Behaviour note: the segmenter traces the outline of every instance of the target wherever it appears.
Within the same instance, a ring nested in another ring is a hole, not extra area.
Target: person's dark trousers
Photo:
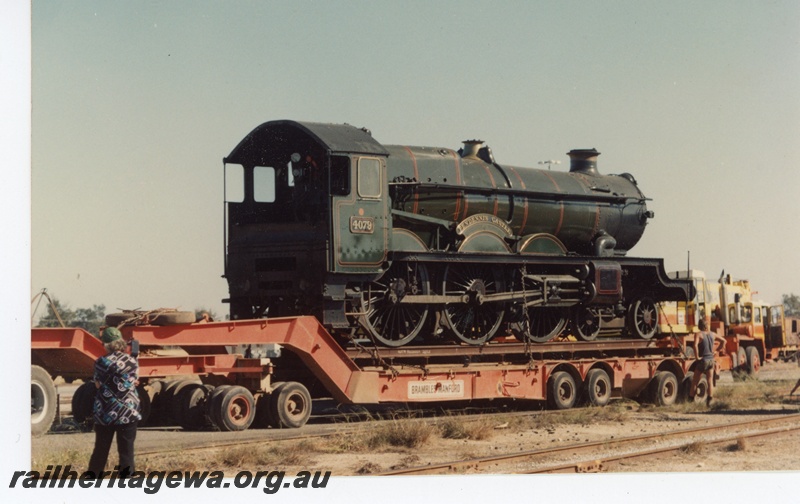
[[[137,425],[138,421],[127,424],[113,425],[95,425],[95,446],[89,462],[88,471],[93,473],[98,478],[103,470],[104,471],[113,438],[115,433],[117,434],[117,443],[119,458],[119,476],[128,476],[135,471],[134,458],[134,442],[136,437]]]

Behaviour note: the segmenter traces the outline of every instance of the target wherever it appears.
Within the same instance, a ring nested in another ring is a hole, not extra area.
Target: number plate
[[[360,234],[370,234],[374,233],[374,218],[368,217],[363,217],[351,216],[350,219],[350,229],[351,233]]]

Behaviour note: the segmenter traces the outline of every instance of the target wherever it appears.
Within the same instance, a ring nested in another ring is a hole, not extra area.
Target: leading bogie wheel
[[[33,365],[31,368],[31,432],[33,436],[39,436],[44,434],[50,429],[55,417],[58,402],[56,389],[53,381],[48,372],[40,366]]]
[[[658,371],[654,376],[650,384],[651,390],[651,400],[653,404],[660,406],[668,406],[674,404],[678,398],[680,390],[675,374],[669,371]]]
[[[584,382],[584,397],[587,404],[601,407],[607,405],[610,400],[613,387],[611,380],[607,372],[602,369],[596,368],[589,371]]]
[[[575,330],[575,334],[581,341],[594,341],[597,337],[600,331],[601,316],[598,310],[584,306],[578,306],[573,313],[573,326]]]
[[[658,314],[657,307],[652,299],[645,297],[636,300],[631,306],[628,315],[628,327],[635,337],[648,340],[654,337],[657,331],[658,325]]]
[[[558,371],[551,376],[548,382],[548,403],[551,409],[558,409],[560,410],[572,408],[575,404],[577,399],[577,389],[575,381],[571,374],[565,371]]]
[[[271,414],[273,421],[277,423],[276,427],[298,428],[304,425],[308,420],[311,414],[312,402],[310,394],[305,386],[297,382],[286,382],[272,390],[270,402]]]

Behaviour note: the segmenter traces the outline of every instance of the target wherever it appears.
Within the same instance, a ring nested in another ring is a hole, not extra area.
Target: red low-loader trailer
[[[140,392],[144,422],[169,422],[191,429],[214,427],[224,430],[241,430],[253,426],[300,427],[310,418],[312,398],[331,398],[343,404],[434,403],[487,400],[519,400],[546,401],[550,408],[565,409],[581,403],[603,406],[613,397],[633,398],[665,405],[685,397],[694,362],[686,359],[677,340],[600,340],[586,343],[568,340],[537,344],[502,341],[479,346],[451,345],[381,348],[352,341],[345,349],[313,316],[294,317],[161,326],[149,325],[121,327],[124,338],[139,350]],[[59,376],[68,381],[79,379],[88,382],[77,389],[72,399],[73,415],[80,420],[90,417],[94,385],[91,381],[94,361],[106,352],[101,342],[85,330],[70,328],[36,328],[32,330],[32,429],[36,434],[48,431],[58,403],[52,379]],[[705,381],[701,382],[695,400],[705,397]]]

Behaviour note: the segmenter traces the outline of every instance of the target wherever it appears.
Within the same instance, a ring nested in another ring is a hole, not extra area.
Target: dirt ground
[[[800,411],[800,403],[786,397],[795,381],[800,378],[800,368],[794,363],[772,363],[763,367],[757,380],[735,381],[728,372],[721,376],[716,395],[729,403],[710,409],[702,405],[678,405],[666,408],[656,408],[629,401],[619,401],[604,408],[589,408],[570,410],[565,421],[548,421],[549,412],[516,413],[491,417],[491,420],[460,417],[460,424],[484,422],[480,435],[461,439],[443,436],[440,429],[433,429],[417,447],[397,447],[387,444],[372,446],[358,442],[380,426],[374,422],[364,422],[356,426],[356,432],[335,436],[333,441],[269,441],[244,448],[226,448],[168,456],[150,455],[137,458],[141,470],[175,470],[220,469],[231,475],[238,470],[331,471],[334,476],[374,474],[390,470],[499,454],[533,450],[549,447],[614,439],[648,433],[664,432],[773,416],[780,411],[788,413]],[[630,463],[614,470],[621,472],[761,471],[783,471],[800,469],[800,436],[788,434],[779,438],[751,441],[739,445],[703,446],[708,436],[700,438],[696,449],[662,458]],[[33,466],[72,461],[76,465],[87,459],[91,444],[91,433],[71,435],[49,435],[33,440]],[[489,472],[497,474],[522,472],[536,464],[493,467]],[[739,392],[766,396],[753,402],[754,409],[748,410],[738,402]],[[538,463],[551,464],[582,459],[567,456]],[[189,433],[167,432],[164,436],[179,437]],[[421,419],[419,424],[432,424],[431,420]]]

